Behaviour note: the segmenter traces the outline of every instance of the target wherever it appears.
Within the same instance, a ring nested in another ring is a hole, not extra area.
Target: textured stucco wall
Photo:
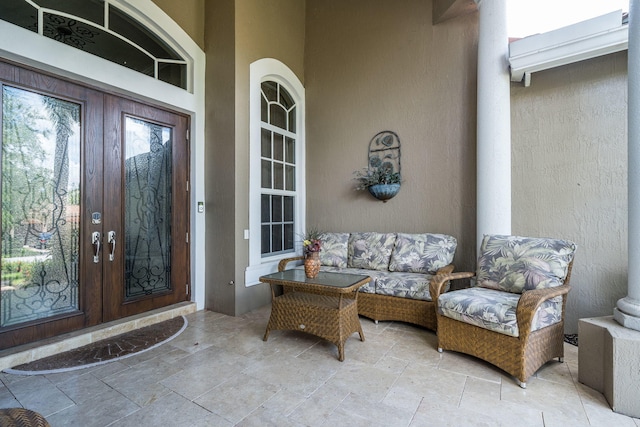
[[[477,12],[432,26],[432,3],[419,0],[391,1],[387,0],[325,0],[318,2],[308,2],[305,59],[305,83],[307,98],[307,224],[328,231],[383,231],[448,233],[458,238],[460,246],[454,261],[459,268],[472,268],[475,263],[475,126],[477,35]],[[367,193],[354,191],[353,171],[367,167],[367,152],[370,139],[381,130],[392,130],[399,135],[402,145],[402,173],[404,181],[399,194],[385,204],[376,200]]]
[[[205,17],[204,10],[205,0],[182,0],[178,1],[172,0],[151,0],[157,5],[168,15],[197,43],[200,48],[204,49]]]
[[[610,315],[617,300],[626,295],[627,267],[627,86],[626,51],[534,74],[531,86],[526,88],[519,84],[512,84],[512,232],[516,234],[565,238],[575,241],[578,246],[571,281],[573,288],[568,298],[566,328],[567,333],[577,333],[579,318]]]
[[[291,69],[304,84],[305,1],[297,0],[235,0],[236,65],[235,74],[235,203],[235,225],[236,251],[235,276],[236,288],[235,312],[241,314],[270,302],[271,294],[268,286],[263,284],[245,288],[244,281],[245,270],[249,262],[249,241],[243,239],[243,230],[249,227],[249,69],[252,62],[262,58],[275,58]]]

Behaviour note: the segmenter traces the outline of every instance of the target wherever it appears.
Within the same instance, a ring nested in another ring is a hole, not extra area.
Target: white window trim
[[[284,63],[272,58],[264,58],[250,64],[250,112],[249,116],[250,124],[249,207],[249,264],[245,271],[245,286],[252,286],[258,284],[260,276],[277,271],[278,262],[282,259],[295,255],[285,254],[262,258],[261,253],[261,166],[260,161],[261,139],[261,83],[268,80],[277,82],[287,90],[296,103],[296,118],[297,122],[296,135],[296,201],[294,212],[296,222],[295,235],[299,236],[304,233],[306,221],[305,140],[305,93],[303,85],[294,73]],[[301,254],[301,243],[295,242],[296,254]]]

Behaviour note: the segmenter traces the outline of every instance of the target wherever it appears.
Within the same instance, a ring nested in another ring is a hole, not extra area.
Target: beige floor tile
[[[588,419],[591,425],[605,426],[635,427],[634,419],[614,412],[602,394],[582,384],[578,383],[576,386],[580,396]]]
[[[36,411],[46,417],[52,414],[75,405],[73,401],[61,391],[50,381],[43,376],[29,376],[22,380],[7,385],[8,390],[13,394],[23,407]]]
[[[505,373],[498,368],[482,360],[469,355],[464,354],[451,351],[444,351],[440,362],[438,366],[438,369],[481,379],[498,383],[501,381]]]
[[[331,415],[327,419],[325,425],[337,426],[342,425],[353,425],[352,422],[356,425],[383,426],[407,426],[412,419],[414,411],[387,405],[364,396],[351,394],[345,398]],[[364,420],[364,424],[359,423],[360,420]],[[359,420],[354,422],[348,420]]]
[[[87,372],[83,375],[72,377],[63,382],[57,384],[57,388],[70,398],[77,404],[80,404],[87,400],[89,400],[95,396],[108,391],[112,388],[94,376]]]
[[[339,367],[340,362],[336,360],[331,361],[327,360],[322,363],[315,362],[311,364],[307,361],[299,358],[287,356],[274,356],[263,360],[259,360],[243,371],[247,375],[265,382],[288,390],[294,393],[308,396],[313,393],[330,378],[334,375]]]
[[[186,426],[207,425],[207,423],[222,427],[227,426],[231,427],[233,424],[221,417],[207,410],[185,398],[174,393],[170,393],[162,397],[153,403],[136,411],[129,415],[117,421],[113,426],[124,427],[157,426]]]
[[[236,376],[195,400],[195,403],[233,423],[237,423],[261,406],[279,391],[278,387],[264,382],[258,379],[242,374]]]
[[[46,417],[48,422],[53,426],[76,426],[81,427],[106,426],[138,410],[139,406],[134,403],[121,394],[114,390],[95,396],[91,399],[87,400],[80,404],[69,407],[54,414]]]
[[[499,427],[501,422],[493,417],[483,415],[483,414],[440,401],[436,399],[432,400],[425,398],[421,403],[410,424],[411,427]]]
[[[565,418],[573,420],[579,423],[588,423],[582,402],[577,392],[575,385],[568,385],[556,383],[535,378],[530,378],[526,389],[522,389],[514,383],[508,381],[502,382],[502,400],[515,403],[519,403],[543,411],[545,418],[545,425],[549,422],[547,419],[561,419]]]
[[[326,383],[294,409],[288,418],[294,421],[297,425],[314,426],[321,425],[327,418],[349,394],[349,391],[331,384]]]
[[[434,400],[443,402],[453,405],[458,405],[462,396],[467,376],[451,372],[434,369],[428,365],[422,365],[415,363],[408,366],[393,386],[403,388],[410,392],[422,396],[427,400]]]
[[[476,380],[470,378],[468,381],[460,403],[460,408],[469,411],[478,413],[484,416],[495,420],[502,426],[535,427],[544,427],[543,415],[543,411],[525,404],[517,403],[506,401],[500,399],[500,384],[496,384],[488,381]]]
[[[9,389],[0,383],[0,408],[9,408],[20,407],[21,405],[19,402],[9,390]]]

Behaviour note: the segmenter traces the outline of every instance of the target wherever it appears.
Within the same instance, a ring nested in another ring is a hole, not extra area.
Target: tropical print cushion
[[[348,250],[347,249],[349,238],[349,233],[330,233],[326,232],[321,234],[319,238],[322,243],[322,248],[320,252],[320,260],[322,265],[328,266],[343,267],[341,268],[347,267]]]
[[[393,272],[394,273],[381,273],[375,280],[376,293],[378,294],[421,300],[432,301],[429,290],[429,282],[433,276],[429,274]]]
[[[348,267],[375,270],[388,271],[391,252],[392,252],[396,238],[396,233],[391,233],[362,232],[360,233],[352,233],[349,238],[348,253]]]
[[[457,245],[456,239],[451,236],[440,234],[412,234],[398,233],[389,266],[389,271],[403,272],[436,274],[437,270],[452,263]]]
[[[513,236],[485,235],[481,246],[477,272],[477,286],[515,293],[521,293],[526,290],[559,286],[563,284],[567,274],[569,264],[573,258],[576,246],[572,241],[544,238],[534,238]]]
[[[477,287],[443,293],[438,299],[438,312],[443,316],[474,325],[485,329],[515,337],[519,336],[519,330],[516,318],[516,308],[521,295],[502,291]],[[555,297],[542,303],[535,314],[531,330],[534,331],[562,321],[562,297]]]

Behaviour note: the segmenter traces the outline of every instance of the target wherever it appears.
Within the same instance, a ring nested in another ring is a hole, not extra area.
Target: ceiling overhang
[[[432,6],[432,23],[435,25],[445,21],[451,19],[470,13],[476,12],[478,8],[475,0],[434,0]]]
[[[515,82],[523,82],[526,87],[530,85],[532,73],[624,50],[628,49],[628,24],[623,22],[622,10],[608,14],[548,32],[531,36],[511,42],[509,46],[509,62],[511,69],[511,80]]]

